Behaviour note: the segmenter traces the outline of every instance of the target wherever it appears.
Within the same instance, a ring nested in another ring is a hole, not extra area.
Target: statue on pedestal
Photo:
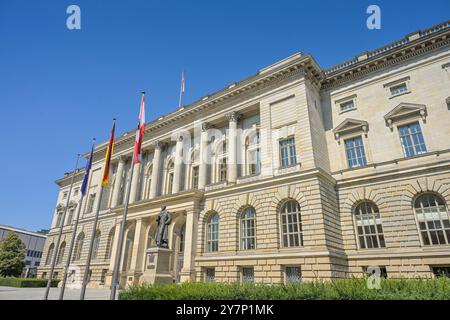
[[[166,206],[163,205],[159,214],[156,220],[158,224],[157,226],[156,239],[156,243],[157,247],[162,248],[168,248],[168,227],[170,224],[172,220],[170,213],[166,210]]]

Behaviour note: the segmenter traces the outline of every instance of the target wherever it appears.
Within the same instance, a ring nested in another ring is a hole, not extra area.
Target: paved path
[[[0,300],[43,300],[45,292],[45,288],[21,288],[0,286]],[[109,300],[110,290],[108,289],[89,289],[89,287],[86,291],[86,300]],[[79,300],[80,293],[80,289],[66,289],[65,291],[64,300]],[[59,298],[59,294],[60,288],[51,288],[49,295],[49,300],[56,300]]]

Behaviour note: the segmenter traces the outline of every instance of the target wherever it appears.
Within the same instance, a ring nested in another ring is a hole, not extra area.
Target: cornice
[[[409,59],[446,46],[450,45],[450,20],[426,30],[416,32],[409,35],[402,39],[370,52],[365,52],[348,61],[324,70],[324,79],[322,83],[322,89],[326,90],[358,79],[368,74],[405,61]]]

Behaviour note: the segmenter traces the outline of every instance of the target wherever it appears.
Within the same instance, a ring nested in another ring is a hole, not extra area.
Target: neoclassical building
[[[323,70],[311,55],[295,54],[260,70],[255,74],[147,124],[143,145],[143,162],[134,169],[121,269],[121,284],[141,283],[145,269],[146,249],[154,245],[156,217],[164,204],[174,217],[169,229],[173,281],[250,281],[267,283],[304,281],[360,276],[370,267],[378,266],[386,277],[429,277],[442,272],[450,273],[450,21],[416,32],[376,50],[363,52],[350,60]],[[102,201],[98,228],[94,231],[92,225],[98,198],[103,163],[107,142],[97,145],[87,195],[80,205],[80,186],[85,171],[78,171],[66,221],[61,221],[63,207],[69,194],[70,172],[57,181],[60,190],[39,273],[44,278],[49,272],[50,254],[54,252],[58,226],[65,224],[55,272],[61,275],[71,237],[76,206],[81,205],[81,215],[68,283],[76,286],[80,282],[92,232],[96,233],[90,279],[90,287],[110,285],[122,214],[126,182],[129,178],[134,139],[134,130],[117,138],[110,181]]]

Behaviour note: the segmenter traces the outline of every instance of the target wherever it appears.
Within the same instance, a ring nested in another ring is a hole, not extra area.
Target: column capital
[[[118,158],[119,163],[123,163],[126,162],[126,161],[128,157],[129,156],[124,155],[120,155]]]
[[[153,144],[155,149],[159,149],[161,150],[163,146],[163,142],[159,140],[155,141]]]
[[[241,117],[242,119],[242,114],[240,114],[240,113],[236,111],[234,111],[226,113],[226,115],[227,119],[231,122],[237,122]]]
[[[210,129],[211,128],[215,127],[214,126],[207,122],[203,122],[201,125],[202,128],[202,132],[204,132]]]

